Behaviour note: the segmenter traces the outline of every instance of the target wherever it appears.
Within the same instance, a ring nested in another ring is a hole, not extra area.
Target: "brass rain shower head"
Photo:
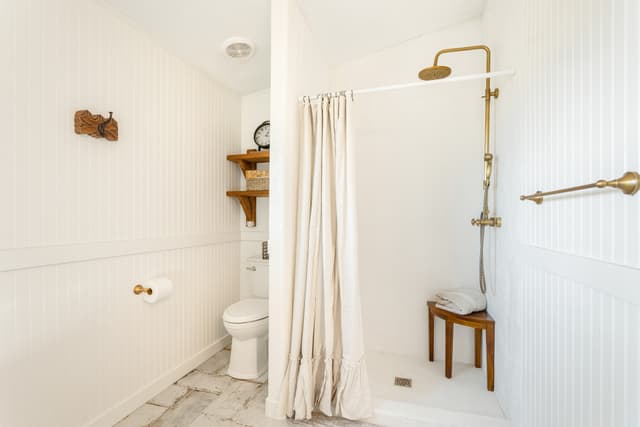
[[[434,80],[441,79],[447,77],[451,74],[452,70],[451,68],[446,66],[440,65],[433,65],[433,66],[425,68],[420,71],[418,75],[421,80]]]

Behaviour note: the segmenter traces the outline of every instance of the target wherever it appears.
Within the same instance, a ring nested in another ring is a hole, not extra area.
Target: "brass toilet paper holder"
[[[151,295],[154,293],[153,292],[152,288],[145,288],[144,286],[140,284],[136,284],[134,288],[133,289],[133,293],[136,295],[140,295],[138,294],[146,293],[147,295]]]

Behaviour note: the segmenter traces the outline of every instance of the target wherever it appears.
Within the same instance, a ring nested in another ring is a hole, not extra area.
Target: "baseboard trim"
[[[111,427],[126,416],[170,385],[195,368],[216,353],[231,343],[231,337],[226,335],[179,365],[172,369],[122,401],[118,403],[89,422],[84,426],[89,427]]]
[[[267,397],[265,403],[265,415],[270,418],[275,419],[281,420],[286,418],[284,414],[280,413],[279,406],[279,400],[274,399],[270,397]]]

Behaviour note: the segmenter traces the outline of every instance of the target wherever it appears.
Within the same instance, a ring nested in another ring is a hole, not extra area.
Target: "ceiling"
[[[105,0],[112,6],[127,17],[138,27],[149,33],[164,46],[188,62],[204,70],[221,83],[243,94],[270,87],[270,2],[266,0]],[[238,36],[248,38],[255,43],[255,54],[248,59],[234,60],[225,55],[221,46],[223,42],[229,38]]]
[[[418,36],[436,31],[481,15],[485,6],[485,0],[299,0],[300,7],[312,32],[324,51],[326,59],[333,65],[369,54],[395,45]]]
[[[270,0],[105,0],[126,16],[137,26],[149,33],[163,45],[188,62],[208,72],[213,78],[242,94],[268,88],[270,81]],[[433,32],[464,21],[482,14],[486,0],[297,0],[312,32],[316,37],[326,59],[333,65],[378,51],[424,34]],[[237,36],[249,38],[255,43],[255,54],[247,60],[233,60],[224,54],[221,46],[224,40]]]

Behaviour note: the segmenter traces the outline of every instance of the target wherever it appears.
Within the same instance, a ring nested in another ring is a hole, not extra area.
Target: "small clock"
[[[259,151],[262,149],[270,149],[270,121],[265,121],[257,127],[254,133],[254,140],[255,144],[259,147],[258,150]]]

